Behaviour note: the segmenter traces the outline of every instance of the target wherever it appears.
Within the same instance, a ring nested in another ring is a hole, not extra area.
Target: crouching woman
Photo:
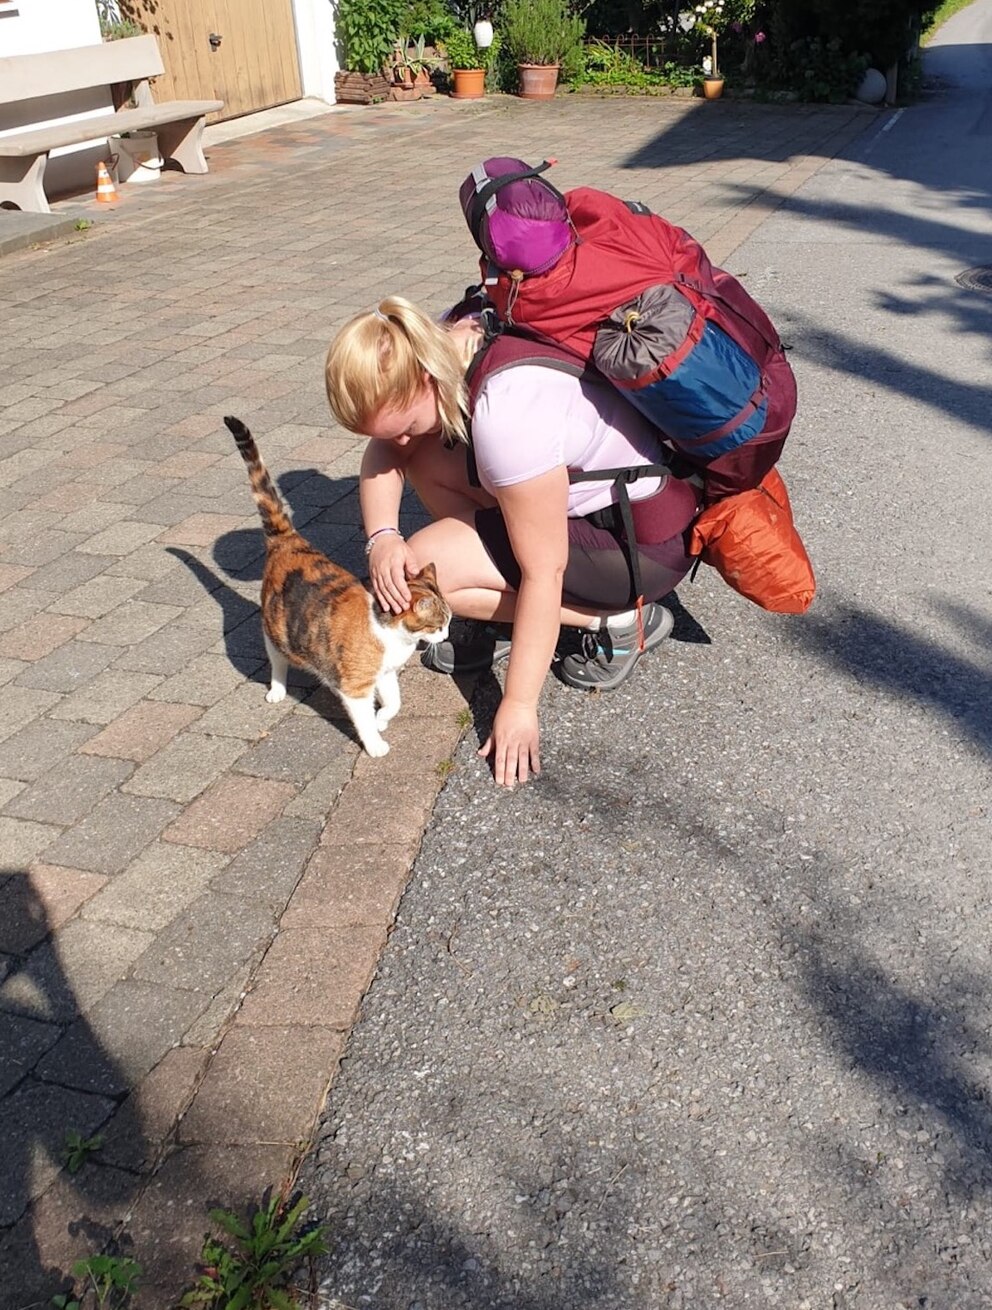
[[[444,672],[473,671],[509,656],[503,697],[481,755],[491,757],[496,784],[510,786],[540,772],[538,699],[564,625],[580,632],[559,665],[563,681],[578,688],[610,690],[628,678],[639,656],[669,635],[673,617],[658,601],[675,587],[693,563],[685,548],[686,531],[700,506],[696,486],[665,474],[629,484],[640,591],[646,603],[638,614],[622,529],[613,522],[616,494],[612,478],[571,483],[568,475],[655,464],[664,458],[658,434],[607,382],[528,362],[486,373],[469,412],[466,371],[483,338],[477,318],[441,325],[404,298],[392,297],[348,322],[330,345],[325,370],[331,412],[346,429],[369,438],[360,469],[360,497],[373,591],[382,608],[399,611],[408,601],[407,576],[433,560],[440,584],[453,612],[466,620],[460,638],[431,648],[424,660]],[[408,480],[434,522],[405,540],[399,532],[400,497]]]

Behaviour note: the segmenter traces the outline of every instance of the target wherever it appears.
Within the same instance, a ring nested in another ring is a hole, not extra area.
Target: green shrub
[[[144,35],[144,30],[134,14],[129,12],[129,6],[125,0],[96,0],[96,4],[101,35],[104,42]]]
[[[427,44],[436,46],[446,40],[457,25],[456,21],[449,8],[440,0],[408,0],[400,19],[400,33],[416,37],[423,36]]]
[[[884,69],[901,59],[912,44],[921,24],[925,25],[934,9],[933,0],[776,0],[770,5],[768,26],[779,49],[784,50],[797,40],[817,39],[826,47],[834,45],[845,55],[866,55],[875,66]]]
[[[581,45],[585,30],[584,20],[573,14],[565,0],[505,0],[500,25],[505,44],[512,58],[518,63],[545,64],[563,64],[575,59],[574,49]]]
[[[659,91],[665,88],[692,86],[700,77],[700,68],[667,61],[660,66],[644,68],[640,61],[618,43],[612,45],[599,40],[592,40],[583,47],[581,65],[571,80],[576,84],[597,87],[616,87],[647,91]]]
[[[839,40],[824,41],[816,37],[799,39],[774,54],[767,77],[761,80],[767,88],[790,92],[802,101],[815,102],[842,103],[854,94],[869,63],[868,56],[845,53]]]
[[[369,74],[379,73],[388,62],[399,34],[406,7],[403,0],[341,0],[337,17],[337,30],[343,45],[344,65],[348,70]]]
[[[477,46],[472,32],[460,27],[455,27],[443,41],[443,50],[450,70],[482,69],[489,70],[495,66],[499,57],[501,42],[495,34],[493,42],[489,47],[481,49]]]

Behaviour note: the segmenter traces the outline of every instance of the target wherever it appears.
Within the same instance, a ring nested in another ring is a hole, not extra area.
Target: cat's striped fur
[[[397,672],[420,642],[445,640],[452,613],[438,589],[434,564],[428,564],[408,581],[412,603],[400,616],[381,611],[368,589],[354,576],[307,542],[293,527],[290,516],[265,467],[248,427],[234,417],[224,419],[248,468],[251,489],[261,517],[267,550],[260,595],[263,632],[271,669],[271,687],[265,699],[273,703],[285,698],[288,664],[307,670],[338,694],[367,753],[381,757],[389,749],[380,732],[401,707]]]

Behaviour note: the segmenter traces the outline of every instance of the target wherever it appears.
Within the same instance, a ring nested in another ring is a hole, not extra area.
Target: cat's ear
[[[432,562],[426,563],[416,576],[419,579],[423,579],[433,586],[437,587],[437,580],[435,564]]]

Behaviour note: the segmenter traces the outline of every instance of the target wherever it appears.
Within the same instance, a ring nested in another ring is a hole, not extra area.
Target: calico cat
[[[368,589],[358,579],[314,548],[292,526],[289,514],[266,469],[248,428],[233,416],[224,419],[248,468],[252,492],[260,513],[266,545],[261,594],[263,636],[271,667],[271,685],[265,699],[273,704],[284,699],[289,664],[308,670],[339,696],[368,755],[380,758],[390,749],[380,732],[399,710],[401,701],[397,673],[421,640],[431,643],[445,641],[452,613],[439,591],[432,562],[408,580],[411,597],[410,607],[400,615],[382,611]]]

